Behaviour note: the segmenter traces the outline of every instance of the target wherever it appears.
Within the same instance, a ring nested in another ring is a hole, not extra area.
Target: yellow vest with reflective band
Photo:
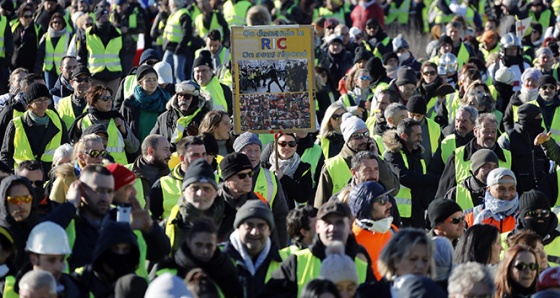
[[[464,159],[465,149],[465,145],[455,149],[455,159],[454,157],[455,165],[455,172],[456,184],[458,185],[470,176],[471,176],[470,170],[470,166],[471,162],[470,159],[466,161]],[[507,150],[502,149],[506,161],[498,160],[499,164],[499,167],[502,167],[510,169],[511,167],[511,152]]]
[[[386,150],[385,146],[382,139],[382,136],[373,134],[373,138],[377,145],[379,153],[378,151],[378,154],[381,159],[382,157],[382,156]]]
[[[45,36],[45,54],[43,66],[42,71],[51,71],[54,65],[57,75],[61,74],[59,67],[62,59],[66,54],[71,38],[70,34],[68,33],[63,34],[59,39],[55,47],[53,47],[52,41],[52,37],[47,33]]]
[[[162,35],[163,39],[169,42],[179,43],[181,41],[183,34],[181,25],[180,20],[183,15],[186,14],[190,15],[189,11],[185,7],[172,13],[169,18],[165,26],[164,31]]]
[[[452,135],[449,135],[443,139],[440,145],[441,149],[441,156],[444,163],[444,165],[451,154],[456,148],[456,135],[454,134],[450,134]]]
[[[438,148],[440,140],[441,133],[439,124],[438,124],[434,121],[432,119],[426,118],[424,119],[428,122],[427,123],[429,134],[430,144],[432,156],[433,156]]]
[[[427,111],[424,117],[434,120],[437,115],[435,108],[438,101],[438,97],[437,96],[433,96],[427,103],[427,107],[426,105]]]
[[[248,9],[252,6],[251,1],[239,1],[233,4],[231,0],[224,2],[222,11],[226,21],[230,27],[236,25],[242,26],[246,25],[246,17]]]
[[[380,58],[378,59],[382,59],[382,54],[378,49],[378,47],[374,47],[373,50],[373,54],[374,56]],[[381,42],[381,44],[385,47],[391,42],[391,38],[388,36],[386,36]],[[364,43],[369,45],[369,44],[364,41]]]
[[[550,9],[546,9],[540,13],[540,18],[537,18],[534,12],[530,11],[529,12],[529,16],[532,17],[532,22],[537,22],[541,24],[543,28],[544,31],[545,29],[544,28],[547,28],[551,26],[550,21],[552,12]]]
[[[346,162],[341,155],[336,155],[336,156],[325,161],[325,166],[328,173],[331,178],[332,182],[332,191],[331,195],[337,193],[343,189],[348,183],[351,179],[352,175],[348,166]]]
[[[3,298],[19,298],[19,294],[16,293],[14,289],[14,288],[16,284],[16,278],[13,276],[10,275],[5,277],[5,282],[3,292]]]
[[[297,276],[296,276],[298,287],[298,293],[297,297],[300,297],[301,292],[304,286],[311,280],[320,276],[320,272],[322,264],[321,260],[313,255],[309,249],[304,249],[293,253],[297,258]],[[362,260],[355,256],[354,261],[358,277],[358,285],[363,283],[366,281],[368,268],[369,267],[368,263]]]
[[[219,110],[227,112],[228,110],[228,106],[223,89],[215,75],[206,86],[201,86],[201,90],[210,94],[212,99],[213,110]]]
[[[456,185],[456,202],[461,208],[463,210],[474,208],[474,204],[473,204],[471,192],[465,187],[461,184]]]
[[[558,143],[560,142],[560,106],[556,107],[551,124],[550,128],[548,131],[547,129],[544,122],[544,116],[543,118],[541,126],[545,129],[545,133],[549,132],[551,133],[551,137]],[[513,106],[514,118],[515,123],[518,119],[518,115],[517,111],[519,107],[517,107]],[[537,100],[533,100],[528,103],[534,104],[539,107]]]
[[[330,140],[328,138],[324,137],[325,138],[318,137],[320,141],[320,144],[324,158],[326,159],[330,158],[329,153],[330,144]]]
[[[75,120],[78,115],[75,115],[74,112],[72,104],[72,96],[74,95],[70,95],[66,97],[64,97],[59,101],[57,109],[56,109],[60,117],[61,117],[67,128],[71,127],[71,126]],[[87,112],[87,106],[85,106],[83,112]]]
[[[267,169],[261,167],[255,183],[254,189],[253,191],[262,195],[267,201],[271,209],[278,190],[278,187],[275,174]]]
[[[171,138],[171,142],[173,143],[177,143],[178,142],[183,138],[185,129],[187,128],[197,114],[201,111],[202,107],[199,107],[193,114],[181,117],[178,120],[172,136]]]
[[[403,24],[408,24],[409,20],[410,8],[411,0],[405,0],[401,3],[401,7],[397,7],[395,2],[391,2],[390,6],[389,7],[389,14],[386,16],[385,21],[385,25],[388,25],[392,23],[396,20],[398,21],[398,24],[405,25]]]
[[[233,81],[231,71],[226,67],[222,64],[222,65],[219,69],[216,75],[220,83],[226,85],[231,88],[232,87],[232,83]],[[317,100],[316,101],[316,107],[318,107]]]
[[[1,16],[0,19],[0,58],[5,58],[5,48],[4,33],[8,24],[7,18],[5,16]]]
[[[86,30],[86,45],[88,53],[88,67],[92,74],[95,74],[101,72],[106,68],[111,72],[121,72],[122,70],[119,54],[122,48],[122,36],[116,37],[110,40],[106,47],[103,44],[99,36],[90,34],[92,26]],[[122,32],[117,28],[118,34]]]
[[[330,18],[334,18],[338,20],[340,24],[345,24],[346,22],[345,15],[351,13],[350,4],[348,3],[344,3],[339,9],[336,13],[333,12],[326,7],[321,7],[314,9],[313,14],[313,20],[315,20],[319,18],[319,17],[323,17],[326,19]]]
[[[164,21],[160,19],[157,27],[159,32],[160,29],[162,33],[156,39],[156,45],[161,46],[163,45],[163,30],[164,30],[166,25]]]
[[[122,165],[127,165],[128,163],[125,151],[124,150],[125,145],[123,136],[117,127],[114,120],[115,119],[111,119],[107,128],[108,141],[106,150],[107,150],[116,162]],[[81,119],[81,128],[83,132],[87,127],[92,125],[90,115],[87,115]]]
[[[46,114],[59,131],[57,133],[49,142],[46,146],[43,153],[40,157],[34,155],[24,128],[23,125],[23,117],[28,117],[27,113],[31,113],[29,111],[24,113],[25,114],[12,120],[15,130],[13,144],[15,149],[14,151],[13,158],[16,165],[17,165],[26,160],[39,160],[45,162],[52,162],[54,153],[57,148],[60,147],[62,140],[62,123],[58,115],[54,112],[47,109]]]
[[[470,6],[468,6],[467,9],[465,17],[466,21],[468,26],[472,27],[476,27],[474,25],[474,19],[475,13],[474,9]]]
[[[434,23],[437,24],[446,24],[450,22],[452,22],[451,21],[455,15],[454,14],[450,14],[448,15],[443,13],[437,6],[438,5],[434,5],[436,3],[433,3],[433,11],[432,13],[436,13],[437,14],[434,20]],[[448,5],[450,4],[450,0],[445,0],[446,4]]]
[[[552,9],[553,9],[556,16],[560,15],[560,0],[554,0],[551,5]]]
[[[181,185],[182,187],[182,180],[177,179],[176,175],[180,175],[179,168],[180,168],[180,164],[173,169],[172,175],[165,176],[160,178],[160,183],[162,191],[163,203],[163,209],[162,218],[165,219],[169,218],[172,208],[177,205],[178,201],[182,194]]]
[[[305,150],[301,157],[301,161],[307,162],[311,165],[311,169],[312,179],[314,181],[313,177],[315,177],[316,169],[319,161],[321,157],[322,153],[321,147],[319,145],[313,144],[313,146]]]
[[[202,14],[199,15],[195,18],[194,23],[195,28],[197,31],[199,37],[203,39],[205,39],[210,31],[214,30],[218,30],[221,34],[223,37],[223,29],[221,25],[219,23],[217,17],[217,11],[213,12],[213,13],[210,25],[210,28],[205,28],[204,23],[204,15]]]
[[[547,258],[549,266],[551,267],[555,267],[560,266],[560,237],[556,237],[552,242],[544,246],[544,250],[547,254]]]
[[[146,202],[144,194],[143,184],[141,179],[137,177],[135,180],[134,187],[136,191],[137,192],[136,197],[139,202],[141,207],[144,208],[145,208]],[[126,165],[123,166],[131,171],[132,171],[133,167],[133,164],[128,164]]]
[[[410,188],[406,187],[401,184],[400,189],[395,199],[401,217],[406,218],[410,218],[412,215],[412,197]],[[407,169],[409,168],[408,161],[405,155],[402,150],[400,152],[404,165]],[[426,174],[426,167],[425,163],[423,159],[421,159],[422,170],[422,174]]]

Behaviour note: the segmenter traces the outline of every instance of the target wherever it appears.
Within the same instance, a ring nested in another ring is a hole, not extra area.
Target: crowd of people
[[[0,1],[0,135],[4,135],[0,149],[0,290],[2,297],[298,297],[309,298],[406,297],[560,297],[560,174],[560,94],[560,2],[531,1],[293,0],[219,0],[105,1]],[[259,65],[240,65],[238,77],[232,71],[230,27],[283,25],[312,24],[314,31],[314,77],[309,85],[306,60],[262,61]],[[233,133],[233,123],[260,128],[283,120],[295,128],[309,122],[315,112],[317,131],[275,134]],[[232,91],[238,85],[241,93],[262,90],[235,103]],[[418,48],[408,37],[417,35],[430,40],[425,49]],[[241,103],[254,108],[236,116],[233,109]],[[531,17],[530,28],[520,28],[515,22]],[[270,115],[258,114],[262,106],[276,108]],[[307,105],[313,96],[315,110]]]

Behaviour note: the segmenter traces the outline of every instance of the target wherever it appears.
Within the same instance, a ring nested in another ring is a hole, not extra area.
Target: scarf
[[[291,158],[287,159],[278,159],[278,169],[282,170],[283,173],[292,179],[294,174],[298,167],[301,160],[300,156],[296,151],[293,156]],[[271,164],[270,171],[272,172],[276,170],[276,163],[275,152],[273,151],[269,158],[269,163]]]
[[[221,226],[223,214],[224,213],[225,205],[224,200],[216,198],[214,202],[210,208],[204,211],[198,209],[194,206],[188,202],[186,202],[183,198],[179,198],[178,206],[179,208],[179,216],[180,220],[175,220],[175,222],[179,227],[184,229],[191,228],[193,223],[200,218],[210,218],[217,226]]]
[[[485,219],[492,218],[498,221],[501,221],[507,217],[512,215],[516,213],[519,209],[519,198],[517,193],[515,198],[509,201],[500,200],[495,198],[487,191],[486,191],[484,199],[484,208],[481,213],[477,215],[474,221],[474,224],[482,223]]]
[[[28,117],[35,123],[40,126],[47,126],[49,123],[50,119],[46,113],[45,116],[41,117],[30,111],[31,112],[27,113]]]
[[[356,224],[359,228],[370,231],[374,233],[386,233],[391,227],[391,225],[393,221],[393,217],[389,215],[389,217],[375,221],[370,219],[364,219],[356,220]]]
[[[60,37],[65,34],[66,34],[67,30],[66,28],[65,28],[61,30],[56,31],[51,27],[48,28],[48,33],[50,37],[55,38]]]
[[[263,264],[270,251],[271,247],[271,242],[270,237],[266,239],[266,243],[263,249],[257,258],[255,264],[246,251],[240,239],[237,228],[230,236],[230,241],[233,247],[238,251],[242,258],[247,270],[249,271],[252,276],[254,276],[259,267]]]
[[[91,114],[95,119],[104,120],[108,120],[116,118],[121,118],[125,119],[123,117],[118,111],[112,110],[108,112],[104,112],[100,111],[94,107],[90,107],[87,111],[87,114]]]
[[[167,101],[171,98],[168,92],[158,86],[154,93],[149,95],[139,86],[134,87],[134,95],[133,100],[129,101],[129,104],[133,107],[139,108],[145,111],[152,112],[161,113],[166,110]]]

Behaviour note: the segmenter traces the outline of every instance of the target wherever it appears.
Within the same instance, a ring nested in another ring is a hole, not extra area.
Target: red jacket
[[[350,16],[354,27],[356,27],[363,31],[364,31],[366,26],[366,22],[370,19],[374,19],[378,20],[382,28],[386,27],[385,26],[385,16],[382,8],[377,3],[373,3],[365,8],[361,5],[356,5],[352,12]]]

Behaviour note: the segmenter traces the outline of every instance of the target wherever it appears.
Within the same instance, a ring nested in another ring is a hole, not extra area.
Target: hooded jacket
[[[513,129],[515,121],[515,117],[513,109],[513,106],[517,106],[517,107],[521,106],[524,102],[522,101],[520,97],[521,91],[516,91],[510,98],[506,108],[505,109],[504,115],[502,121],[505,131],[508,131]]]
[[[14,259],[13,268],[21,268],[24,263],[25,263],[26,259],[25,247],[29,234],[38,221],[35,210],[32,209],[27,219],[22,222],[16,222],[15,220],[8,211],[7,201],[8,191],[11,187],[17,184],[25,186],[29,190],[29,194],[33,194],[33,189],[30,182],[27,178],[19,176],[9,176],[4,178],[0,184],[0,209],[0,225],[10,231],[14,239],[14,244],[16,251],[16,255]]]

